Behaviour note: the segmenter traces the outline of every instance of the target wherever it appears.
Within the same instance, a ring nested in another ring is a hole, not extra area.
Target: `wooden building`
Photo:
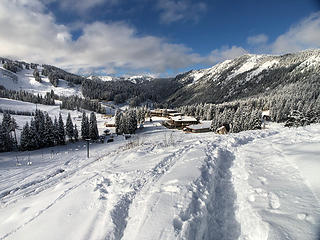
[[[169,128],[175,128],[182,129],[187,126],[195,124],[198,124],[199,122],[196,118],[187,116],[175,116],[177,117],[172,117],[168,120],[163,122],[163,125]]]
[[[183,114],[177,113],[177,111],[172,109],[155,109],[150,111],[151,117],[158,116],[156,117],[161,117],[178,116]]]
[[[204,122],[199,124],[190,125],[185,127],[183,130],[186,132],[197,133],[201,133],[208,132],[210,131],[211,123],[209,120],[208,122]]]

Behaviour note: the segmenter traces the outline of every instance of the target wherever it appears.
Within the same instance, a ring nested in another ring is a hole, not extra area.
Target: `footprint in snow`
[[[279,198],[275,193],[269,192],[268,196],[269,202],[269,206],[273,209],[277,209],[281,206]]]
[[[258,180],[262,183],[260,184],[267,185],[268,184],[267,179],[263,177],[258,177]]]
[[[299,213],[298,215],[297,213],[297,218],[300,220],[305,220],[305,219],[307,216],[307,214],[303,213]]]
[[[314,218],[310,215],[306,213],[299,213],[298,215],[297,213],[297,218],[300,220],[309,222],[314,224],[315,222]]]
[[[250,202],[254,202],[255,200],[255,196],[256,195],[253,194],[249,195],[248,199]]]

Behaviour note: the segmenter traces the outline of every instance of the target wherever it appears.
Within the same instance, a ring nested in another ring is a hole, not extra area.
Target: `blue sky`
[[[166,76],[196,68],[208,67],[224,60],[233,58],[246,53],[255,53],[278,54],[299,51],[309,48],[320,48],[320,2],[315,0],[276,0],[262,1],[254,0],[230,1],[214,0],[210,1],[180,0],[18,0],[4,0],[0,7],[0,55],[24,60],[57,65],[73,72],[122,75],[123,74],[144,74],[149,73],[157,75]]]

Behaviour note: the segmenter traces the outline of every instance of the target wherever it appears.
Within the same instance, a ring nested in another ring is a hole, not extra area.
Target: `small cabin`
[[[269,121],[271,121],[270,110],[264,110],[266,111],[262,111],[262,120]]]
[[[187,126],[195,124],[198,124],[199,122],[196,118],[187,116],[175,116],[177,117],[172,117],[168,120],[163,122],[163,125],[169,128],[175,128],[182,129]]]
[[[225,123],[215,131],[217,134],[226,134],[230,132],[232,126],[230,125],[232,124],[226,123]]]
[[[158,117],[163,117],[176,116],[174,115],[178,112],[176,110],[170,109],[155,109],[150,111],[151,117],[157,116]],[[180,115],[182,114],[177,114]]]
[[[196,133],[200,133],[209,132],[210,131],[211,123],[212,122],[202,122],[204,123],[197,124],[186,126],[183,130],[186,132]]]
[[[104,125],[106,127],[115,127],[115,123],[107,122],[105,122]]]
[[[216,131],[217,134],[227,134],[228,132],[225,126],[220,126],[222,127],[219,127]]]

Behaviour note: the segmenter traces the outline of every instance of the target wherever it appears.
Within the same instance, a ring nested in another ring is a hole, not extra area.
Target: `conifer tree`
[[[74,133],[74,129],[70,113],[68,113],[68,115],[66,123],[66,133],[70,140],[73,141]]]
[[[90,117],[89,136],[91,138],[89,139],[96,140],[99,138],[99,134],[98,132],[96,116],[94,112],[91,112]]]
[[[55,142],[54,127],[52,120],[47,112],[45,115],[45,140],[46,146],[54,146]]]
[[[0,149],[2,151],[10,151],[13,149],[14,143],[13,139],[10,133],[11,125],[11,115],[8,113],[4,113],[1,125],[2,125],[1,131],[0,133],[2,149]]]
[[[58,121],[59,127],[58,131],[59,135],[59,143],[60,145],[64,145],[65,143],[65,135],[66,137],[65,130],[63,120],[60,112],[59,114],[59,119]]]
[[[37,141],[40,148],[46,146],[45,125],[45,119],[43,111],[37,110],[35,114],[34,120],[35,128],[35,137]],[[31,127],[31,124],[30,125]]]
[[[89,123],[88,118],[85,112],[83,112],[81,126],[81,136],[83,140],[88,139],[89,137]]]
[[[74,128],[74,132],[73,130],[74,136],[74,140],[77,141],[78,141],[79,137],[79,134],[77,129],[77,125],[75,123]]]
[[[58,145],[59,143],[59,126],[57,118],[55,116],[54,125],[54,129],[53,127],[54,131],[54,139],[55,145]]]
[[[126,133],[133,134],[134,134],[137,128],[137,119],[135,110],[131,109],[128,114],[127,121],[127,129]]]
[[[36,124],[35,120],[33,119],[31,119],[30,127],[29,131],[29,135],[30,141],[28,150],[32,150],[40,148],[41,146],[39,142],[39,138],[37,133]],[[41,142],[43,142],[42,140]]]
[[[29,150],[30,146],[30,131],[28,122],[27,121],[23,128],[22,133],[21,131],[20,144],[21,150]]]
[[[118,109],[115,114],[115,122],[116,132],[117,134],[121,134],[122,133],[120,129],[121,129],[121,122],[122,114]]]

